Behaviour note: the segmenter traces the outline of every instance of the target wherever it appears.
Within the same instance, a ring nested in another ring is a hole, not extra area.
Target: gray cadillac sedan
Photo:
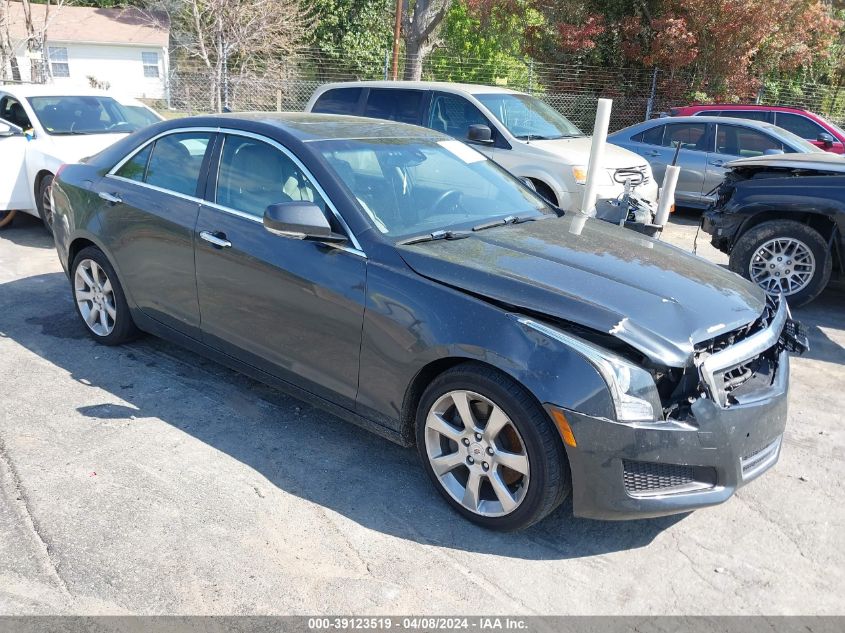
[[[93,339],[108,345],[126,342],[142,331],[165,337],[285,390],[404,445],[416,445],[428,476],[449,504],[470,520],[493,529],[516,530],[542,519],[572,493],[575,515],[611,519],[657,516],[717,504],[778,461],[787,416],[788,352],[803,348],[802,336],[784,304],[736,275],[655,240],[549,206],[529,188],[470,147],[432,130],[385,121],[313,114],[250,114],[179,119],[144,128],[82,164],[64,166],[53,187],[55,241],[79,315]]]

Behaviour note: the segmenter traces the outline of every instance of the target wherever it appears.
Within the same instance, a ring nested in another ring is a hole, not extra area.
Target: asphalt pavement
[[[841,614],[845,609],[845,507],[842,490],[845,479],[845,292],[836,287],[796,314],[809,328],[812,351],[794,360],[789,419],[781,459],[775,468],[719,507],[668,518],[618,523],[576,519],[568,502],[541,524],[519,534],[493,534],[466,522],[450,511],[426,479],[414,451],[399,447],[194,354],[149,336],[123,347],[103,348],[89,339],[73,310],[69,286],[46,231],[33,219],[19,216],[0,240],[0,614],[686,614]],[[696,216],[675,216],[665,238],[685,249],[692,249]],[[701,239],[699,253],[723,263],[725,259]]]

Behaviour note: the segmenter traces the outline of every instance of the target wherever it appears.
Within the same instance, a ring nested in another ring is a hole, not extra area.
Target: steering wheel
[[[448,201],[452,200],[452,208],[457,208],[460,202],[462,195],[460,191],[452,189],[453,190],[448,190],[439,195],[432,206],[432,212],[444,212],[447,210],[440,208],[445,206]]]

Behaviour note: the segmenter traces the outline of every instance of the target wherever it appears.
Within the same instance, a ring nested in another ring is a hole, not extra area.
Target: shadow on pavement
[[[55,247],[52,235],[45,229],[43,224],[40,219],[30,215],[18,212],[10,225],[0,230],[0,238],[8,239],[16,244],[33,248],[54,249]]]
[[[53,272],[0,285],[0,333],[70,373],[74,380],[105,390],[129,404],[102,404],[77,408],[82,415],[97,419],[158,418],[244,463],[284,491],[333,510],[371,529],[420,543],[526,559],[566,559],[583,557],[646,546],[659,534],[684,516],[625,522],[600,522],[574,518],[568,502],[538,525],[518,534],[498,534],[478,528],[452,512],[431,486],[413,450],[402,448],[220,365],[151,336],[122,347],[103,347],[90,340],[73,309],[65,275]],[[151,372],[157,373],[170,389],[177,389],[179,402],[196,397],[198,415],[186,418],[175,401],[134,386]],[[201,408],[209,407],[209,399],[232,412],[227,415],[202,415]],[[128,460],[143,459],[126,446]]]
[[[806,306],[792,310],[794,317],[802,323],[807,330],[810,346],[810,350],[803,356],[806,358],[845,365],[845,347],[833,340],[824,332],[822,328],[845,330],[845,288],[840,284],[831,284],[817,299]]]

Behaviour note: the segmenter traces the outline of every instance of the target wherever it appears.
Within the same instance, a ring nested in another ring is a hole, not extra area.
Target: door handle
[[[117,204],[122,203],[122,198],[117,194],[113,194],[106,192],[98,192],[98,196],[102,199],[106,201],[111,204]]]
[[[725,161],[720,159],[715,159],[717,160],[713,160],[709,161],[709,164],[715,166],[720,167],[724,165]]]
[[[226,239],[224,234],[217,234],[207,231],[200,232],[200,238],[219,248],[228,248],[232,246],[231,242]]]
[[[660,152],[656,150],[650,150],[645,152],[645,154],[648,156],[656,157],[656,156],[660,155]]]

